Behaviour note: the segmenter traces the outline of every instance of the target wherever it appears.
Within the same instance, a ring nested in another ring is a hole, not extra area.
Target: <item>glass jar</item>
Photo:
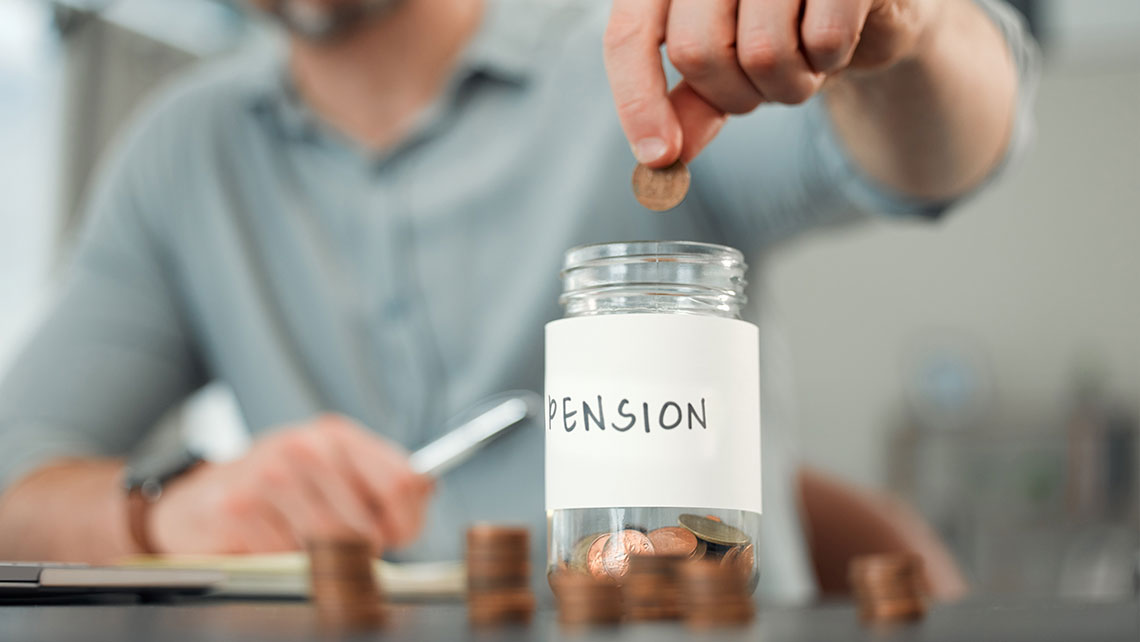
[[[692,559],[713,559],[739,567],[753,590],[757,584],[761,504],[758,328],[739,318],[745,298],[745,261],[734,248],[698,242],[649,241],[584,245],[567,251],[562,272],[565,317],[546,325],[546,506],[548,522],[548,575],[576,571],[621,582],[632,555],[667,554]]]

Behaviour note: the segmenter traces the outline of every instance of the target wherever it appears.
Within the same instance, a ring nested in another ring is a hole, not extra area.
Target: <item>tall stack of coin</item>
[[[687,624],[694,628],[714,628],[746,625],[754,618],[754,607],[750,597],[745,578],[735,567],[709,560],[704,560],[681,565],[680,570],[681,606]]]
[[[340,630],[367,630],[383,625],[384,613],[381,590],[374,574],[372,548],[366,540],[333,538],[311,541],[307,544],[311,594],[317,608],[322,627]]]
[[[483,625],[529,621],[535,609],[535,597],[529,586],[530,569],[529,532],[524,528],[483,525],[476,525],[468,528],[466,540],[467,584],[468,615],[472,623]]]
[[[595,626],[612,626],[620,623],[623,613],[622,591],[611,578],[599,578],[589,574],[573,571],[562,571],[551,577],[551,585],[558,602],[560,624],[568,628],[579,628]]]
[[[650,620],[677,619],[681,617],[679,575],[681,564],[689,561],[687,557],[671,555],[655,555],[631,557],[629,571],[625,579],[622,589],[626,615],[629,619],[637,621]]]
[[[881,554],[859,557],[852,561],[850,566],[849,579],[857,601],[861,618],[871,622],[921,618],[926,611],[922,588],[922,559],[912,554]]]

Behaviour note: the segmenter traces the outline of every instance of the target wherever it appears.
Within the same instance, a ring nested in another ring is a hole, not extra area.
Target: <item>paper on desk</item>
[[[309,593],[307,556],[299,551],[289,553],[246,555],[191,555],[135,556],[120,560],[119,566],[137,566],[173,569],[212,569],[224,572],[227,578],[216,593],[230,596],[306,597]],[[461,596],[465,588],[465,568],[461,562],[393,563],[376,559],[374,567],[385,595],[392,598],[444,598]]]

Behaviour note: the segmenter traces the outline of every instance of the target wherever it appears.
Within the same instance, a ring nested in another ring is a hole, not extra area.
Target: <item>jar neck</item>
[[[668,241],[643,241],[580,246],[567,251],[562,273],[563,293],[560,299],[567,317],[619,314],[690,314],[739,319],[747,298],[744,293],[746,265],[740,252],[730,247],[704,243]]]

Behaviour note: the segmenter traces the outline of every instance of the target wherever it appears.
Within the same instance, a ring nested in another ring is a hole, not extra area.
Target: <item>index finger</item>
[[[614,0],[604,39],[605,66],[622,127],[638,161],[651,167],[665,167],[676,161],[681,153],[683,138],[681,126],[668,96],[668,89],[660,50],[665,38],[669,0]]]

